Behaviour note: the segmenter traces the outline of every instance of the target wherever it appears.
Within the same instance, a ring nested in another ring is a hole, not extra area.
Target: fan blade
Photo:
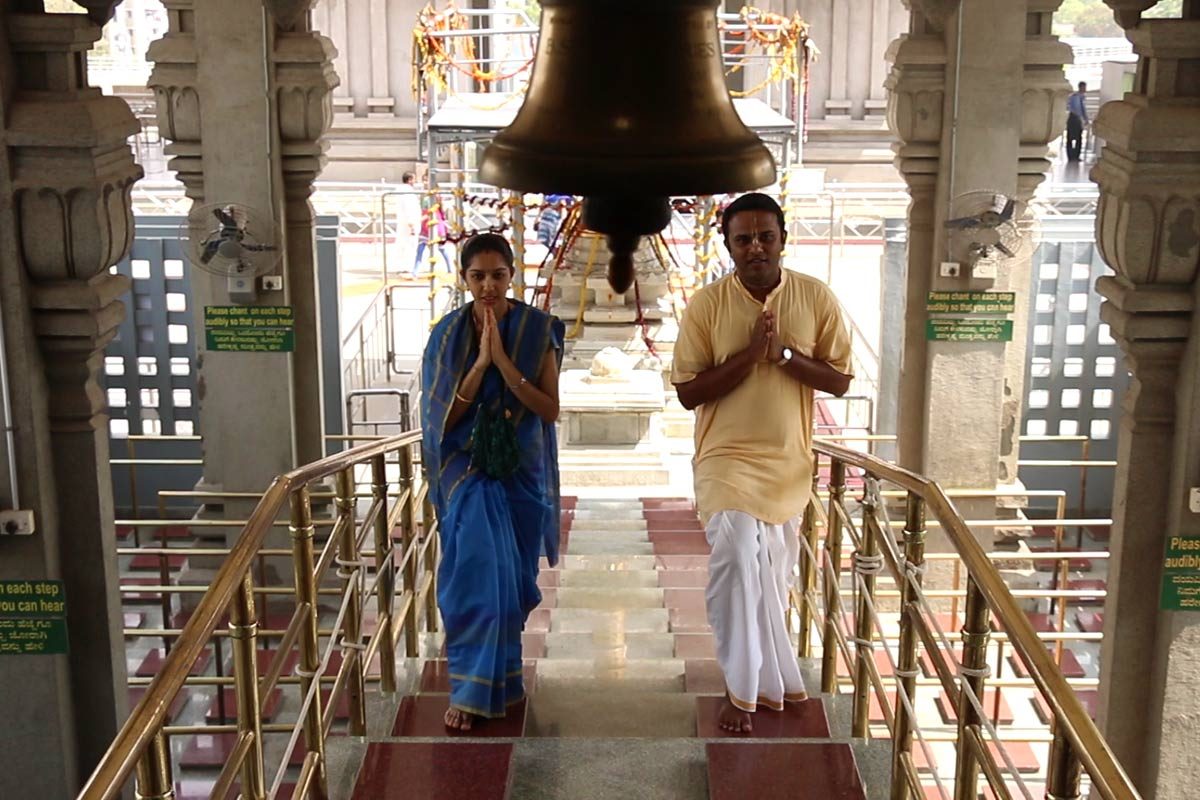
[[[1009,198],[1000,214],[1001,221],[1007,221],[1011,219],[1013,215],[1015,207],[1015,199]]]
[[[944,227],[948,229],[966,229],[979,226],[979,221],[977,217],[963,217],[950,220],[944,223]]]
[[[999,251],[1010,258],[1014,258],[1016,254],[1005,245],[1001,242],[998,242],[993,246]]]
[[[201,253],[200,260],[201,264],[207,265],[217,253],[221,243],[220,239],[213,239],[206,242]]]

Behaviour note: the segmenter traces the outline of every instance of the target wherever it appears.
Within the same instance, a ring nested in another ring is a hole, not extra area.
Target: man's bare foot
[[[471,730],[474,718],[472,714],[450,707],[447,710],[444,716],[444,722],[447,727],[454,730],[467,731]]]
[[[751,714],[733,705],[731,701],[726,697],[719,712],[718,719],[719,728],[734,733],[750,733],[752,729]]]

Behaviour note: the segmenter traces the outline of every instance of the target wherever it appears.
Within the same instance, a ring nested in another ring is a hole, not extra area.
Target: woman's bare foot
[[[444,716],[444,723],[448,728],[456,730],[465,731],[471,730],[474,718],[472,714],[463,711],[453,707],[449,707]]]
[[[751,714],[733,705],[727,696],[724,701],[718,716],[719,727],[724,730],[735,733],[750,733],[752,729]]]

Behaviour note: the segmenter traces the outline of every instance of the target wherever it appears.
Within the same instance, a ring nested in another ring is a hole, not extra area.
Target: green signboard
[[[205,328],[207,348],[211,351],[256,352],[290,352],[294,350],[294,315],[291,306],[205,306]]]
[[[62,581],[11,581],[0,581],[0,655],[62,654],[67,652],[66,599]]]
[[[1164,563],[1163,580],[1160,604],[1162,610],[1200,611],[1200,537],[1171,536],[1168,541]]]
[[[959,318],[940,318],[927,320],[926,337],[929,341],[966,342],[1007,342],[1012,340],[1013,330],[1013,322],[1008,320],[957,317]]]
[[[948,291],[930,291],[927,296],[926,312],[935,313],[966,314],[974,313],[995,314],[1005,314],[1015,312],[1015,292],[969,291],[958,292]]]

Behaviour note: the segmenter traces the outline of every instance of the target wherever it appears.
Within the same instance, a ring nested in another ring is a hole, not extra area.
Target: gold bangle
[[[463,397],[459,392],[455,391],[454,395],[456,399],[467,405],[471,404],[472,400],[467,398]]]

